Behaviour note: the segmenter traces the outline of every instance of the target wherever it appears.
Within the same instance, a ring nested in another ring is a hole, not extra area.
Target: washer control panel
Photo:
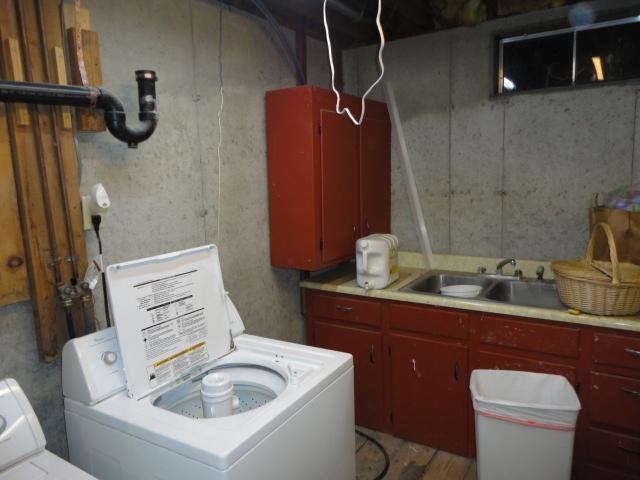
[[[112,395],[125,387],[125,379],[121,357],[114,328],[108,328],[89,335],[71,340],[64,347],[62,361],[63,391],[64,397],[92,405]]]

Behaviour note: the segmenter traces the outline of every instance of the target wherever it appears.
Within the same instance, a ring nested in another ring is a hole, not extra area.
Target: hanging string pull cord
[[[378,9],[376,19],[376,23],[380,38],[380,45],[378,53],[378,61],[380,68],[380,75],[365,92],[361,99],[361,113],[358,120],[346,106],[343,110],[340,105],[341,101],[341,96],[335,85],[335,71],[330,34],[327,18],[327,6],[328,0],[323,0],[323,19],[326,37],[331,73],[331,84],[333,92],[336,94],[336,112],[341,115],[346,113],[353,123],[358,126],[362,124],[365,114],[365,101],[367,97],[383,78],[385,70],[382,56],[385,45],[385,36],[381,22],[382,4],[382,0],[378,0]]]

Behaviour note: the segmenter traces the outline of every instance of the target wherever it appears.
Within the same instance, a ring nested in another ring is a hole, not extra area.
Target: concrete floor
[[[388,434],[373,431],[359,426],[357,429],[373,437],[384,446],[390,456],[390,467],[385,479],[390,480],[476,480],[476,466],[475,461],[423,445],[400,439]],[[383,456],[376,446],[359,435],[356,435],[356,450],[357,480],[372,480],[381,472],[384,465],[384,460]]]

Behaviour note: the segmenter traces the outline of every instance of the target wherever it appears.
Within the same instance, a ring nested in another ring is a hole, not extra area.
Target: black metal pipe
[[[156,110],[156,96],[155,85],[157,78],[155,72],[148,70],[139,70],[135,72],[138,85],[139,115],[140,124],[135,126],[127,125],[124,108],[119,99],[106,90],[100,88],[39,83],[31,83],[0,80],[0,101],[7,102],[99,108],[104,111],[105,124],[113,136],[126,143],[131,148],[136,148],[138,143],[145,141],[154,133],[158,122],[158,114]]]
[[[19,82],[2,80],[0,83],[0,101],[7,102],[53,105],[65,105],[79,107],[88,107],[92,106],[92,97],[94,102],[99,93],[99,89],[94,87],[83,87],[52,84]]]

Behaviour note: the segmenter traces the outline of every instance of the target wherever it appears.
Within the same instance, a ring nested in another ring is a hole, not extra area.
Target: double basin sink
[[[401,289],[400,291],[431,295],[439,295],[442,287],[458,285],[475,285],[483,288],[477,297],[472,298],[476,300],[498,302],[521,306],[528,306],[563,310],[567,308],[562,304],[556,291],[555,282],[549,281],[520,279],[515,277],[488,274],[442,271],[432,270]]]

